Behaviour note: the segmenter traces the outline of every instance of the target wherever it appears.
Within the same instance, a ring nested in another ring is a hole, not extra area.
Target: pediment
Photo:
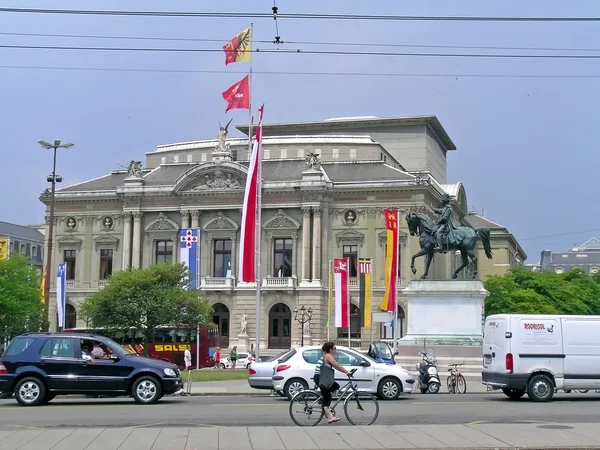
[[[182,175],[175,183],[175,192],[186,191],[201,192],[224,191],[234,190],[243,191],[245,187],[248,170],[245,166],[235,162],[221,161],[223,162],[212,162],[199,165],[194,167]]]
[[[378,241],[380,245],[385,245],[387,242],[387,230],[383,230],[383,231],[378,232]],[[398,238],[400,242],[404,241],[408,234],[400,230],[398,230]]]
[[[335,234],[336,242],[338,245],[342,242],[357,242],[361,245],[363,244],[365,235],[363,233],[353,229],[348,229],[339,232]]]
[[[276,215],[270,219],[264,224],[264,228],[269,230],[274,229],[283,229],[281,228],[298,230],[300,227],[300,223],[288,215],[281,209],[279,209]]]
[[[157,219],[148,224],[145,229],[146,232],[167,231],[177,231],[181,228],[177,223],[170,219],[163,213],[161,211]]]
[[[106,248],[112,248],[116,249],[118,246],[119,240],[116,236],[108,235],[101,235],[94,238],[93,239],[96,249],[101,247]]]
[[[203,227],[203,231],[220,230],[239,230],[239,225],[232,219],[223,214],[223,212],[218,212],[215,218],[209,219],[207,223]]]
[[[68,248],[74,248],[78,250],[80,249],[83,241],[75,236],[70,235],[68,236],[64,236],[57,239],[57,242],[59,249]]]

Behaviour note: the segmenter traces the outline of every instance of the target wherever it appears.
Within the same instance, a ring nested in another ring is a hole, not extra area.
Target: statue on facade
[[[141,161],[137,161],[131,160],[128,167],[127,171],[128,177],[135,177],[140,178],[143,176],[142,169],[142,165]]]
[[[305,166],[306,170],[319,170],[321,165],[320,161],[320,157],[318,154],[314,153],[308,153],[305,158]]]
[[[434,208],[434,211],[440,214],[440,219],[432,220],[426,213],[413,211],[406,216],[407,225],[411,236],[418,236],[421,250],[412,256],[410,268],[415,275],[417,270],[414,266],[415,259],[422,256],[426,256],[425,269],[421,279],[428,278],[429,269],[435,253],[442,252],[460,251],[462,263],[453,273],[452,278],[456,279],[461,271],[468,266],[470,260],[473,266],[472,279],[476,278],[478,272],[477,257],[475,251],[477,240],[481,239],[485,254],[489,260],[493,257],[490,240],[490,231],[487,227],[474,229],[470,227],[455,226],[452,220],[452,213],[451,200],[449,196],[443,196],[441,209]]]
[[[243,313],[240,320],[241,328],[240,336],[241,335],[246,335],[247,333],[247,315],[244,313]]]
[[[229,144],[226,142],[228,133],[228,128],[233,119],[231,119],[224,128],[219,121],[219,127],[220,129],[216,136],[217,142],[215,149],[215,151],[220,152],[229,152]]]

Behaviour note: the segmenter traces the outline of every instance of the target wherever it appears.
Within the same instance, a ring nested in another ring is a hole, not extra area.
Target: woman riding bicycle
[[[336,361],[334,357],[336,355],[337,351],[335,343],[331,342],[327,342],[322,346],[323,356],[323,364],[320,368],[320,373],[318,378],[319,382],[319,386],[323,399],[322,404],[325,414],[328,419],[328,423],[332,423],[339,422],[341,419],[332,415],[330,408],[332,397],[332,393],[338,390],[340,386],[337,382],[333,381],[333,383],[328,386],[323,385],[323,380],[329,378],[333,380],[333,376],[329,377],[329,375],[325,376],[324,371],[332,371],[335,369],[351,377],[351,373],[347,370]]]

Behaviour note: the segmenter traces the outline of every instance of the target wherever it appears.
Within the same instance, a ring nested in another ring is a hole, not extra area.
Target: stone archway
[[[213,322],[218,326],[219,346],[222,348],[229,348],[230,328],[230,312],[227,306],[221,303],[217,303],[212,306],[214,311],[213,316]]]
[[[292,316],[290,308],[285,303],[277,303],[269,310],[268,335],[268,347],[272,349],[289,349],[291,346],[291,336]]]

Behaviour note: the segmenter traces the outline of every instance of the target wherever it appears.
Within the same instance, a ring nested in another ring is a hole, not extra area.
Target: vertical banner
[[[58,326],[62,329],[64,326],[65,312],[66,290],[66,263],[58,264],[58,269],[56,286],[57,304]]]
[[[386,219],[387,237],[387,243],[385,267],[385,279],[386,285],[384,297],[380,305],[380,310],[391,312],[395,312],[396,293],[397,288],[398,256],[398,224],[399,220],[398,211],[390,210],[385,209],[384,214]]]
[[[362,327],[371,328],[371,271],[372,259],[370,258],[359,260],[360,278],[360,298],[359,302],[360,314],[360,322]]]
[[[189,288],[193,289],[198,287],[198,282],[197,278],[198,270],[198,238],[199,230],[195,229],[182,229],[180,239],[180,262],[187,266],[189,273]]]
[[[46,299],[45,296],[45,286],[47,273],[44,269],[41,284],[41,303],[44,304],[45,304]]]
[[[336,258],[334,261],[334,279],[335,301],[335,327],[349,327],[349,295],[348,284],[349,280],[348,273],[348,260],[344,258]]]
[[[9,244],[9,240],[6,238],[0,238],[0,260],[5,260],[8,258]]]

